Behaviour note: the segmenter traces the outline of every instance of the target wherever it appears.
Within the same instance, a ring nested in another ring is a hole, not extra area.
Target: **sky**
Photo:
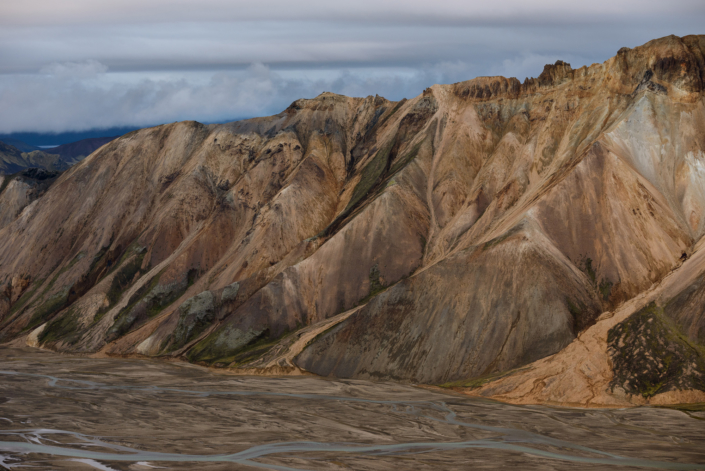
[[[434,83],[449,83],[490,75],[537,77],[545,65],[561,59],[577,67],[607,60],[622,46],[633,47],[666,35],[705,34],[705,0],[596,0],[586,1],[531,0],[360,0],[356,1],[314,0],[197,0],[3,0],[0,4],[0,133],[62,133],[117,128],[135,128],[188,119],[211,123],[279,113],[297,98],[312,98],[326,90],[351,96],[380,95],[392,100],[414,97]]]

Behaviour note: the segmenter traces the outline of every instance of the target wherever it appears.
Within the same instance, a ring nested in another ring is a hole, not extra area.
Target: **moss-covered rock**
[[[33,329],[46,321],[52,317],[52,315],[64,308],[66,306],[69,292],[68,287],[66,287],[52,295],[35,310],[26,327],[25,330]]]
[[[38,336],[39,344],[53,343],[62,340],[71,345],[75,344],[80,339],[79,324],[79,316],[74,307],[71,307],[62,315],[49,322]]]
[[[239,291],[240,285],[236,282],[224,287],[221,297],[222,302],[229,302],[235,300],[236,297]]]
[[[226,326],[214,332],[193,347],[189,352],[188,356],[189,360],[210,363],[219,363],[228,364],[235,360],[236,356],[249,345],[256,343],[268,336],[268,328],[263,331],[251,329],[244,331],[231,325]]]
[[[189,280],[165,285],[159,284],[159,274],[152,279],[150,283],[144,286],[133,295],[129,303],[116,317],[113,326],[109,329],[106,337],[108,341],[112,341],[124,335],[134,328],[139,326],[149,319],[157,315],[165,308],[178,299],[186,290],[190,284]]]
[[[653,302],[610,330],[608,334],[609,351],[613,364],[614,376],[610,388],[622,387],[626,392],[648,398],[660,393],[676,390],[705,390],[705,350],[702,346],[689,341],[676,324],[664,314],[663,309]]]
[[[173,342],[169,350],[175,350],[183,346],[203,332],[213,321],[215,317],[215,297],[211,291],[205,291],[195,296],[188,299],[179,307],[179,320],[173,335]]]
[[[126,263],[119,268],[112,280],[111,285],[106,296],[111,306],[117,303],[125,289],[130,286],[135,279],[139,277],[142,264],[146,250],[147,249],[141,248],[135,254],[127,259]]]

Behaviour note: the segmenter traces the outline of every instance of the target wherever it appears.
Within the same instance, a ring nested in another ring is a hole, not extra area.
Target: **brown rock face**
[[[6,341],[30,335],[33,344],[68,351],[175,356],[215,365],[253,369],[267,358],[288,358],[286,368],[298,367],[322,375],[397,379],[431,383],[460,382],[532,366],[561,351],[575,361],[575,338],[585,332],[603,332],[598,316],[644,294],[693,254],[705,231],[705,101],[705,36],[671,37],[620,52],[604,63],[575,69],[560,60],[523,84],[514,78],[485,77],[450,85],[435,85],[414,99],[393,103],[379,97],[349,98],[329,93],[295,102],[279,115],[220,125],[183,122],[137,131],[112,141],[64,173],[37,201],[15,203],[25,209],[0,213],[0,336]],[[689,342],[702,343],[702,320],[694,310],[700,287],[661,316],[688,330]],[[517,384],[509,382],[482,391],[511,400]],[[597,346],[607,355],[607,333],[594,338]],[[23,188],[0,194],[19,202]],[[297,355],[280,353],[295,343]]]
[[[592,323],[599,312],[599,304],[586,277],[547,242],[539,232],[523,223],[502,238],[460,251],[415,276],[402,281],[376,297],[361,310],[322,337],[298,357],[298,366],[321,374],[346,377],[389,378],[407,379],[425,383],[441,383],[510,369],[544,357],[565,347],[579,331]]]

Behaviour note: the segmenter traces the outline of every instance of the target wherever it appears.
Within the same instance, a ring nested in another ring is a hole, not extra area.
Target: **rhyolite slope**
[[[326,375],[468,385],[470,380],[533,370],[535,363],[575,347],[577,337],[603,324],[597,318],[643,295],[694,254],[705,230],[705,102],[705,36],[667,37],[633,49],[624,48],[606,62],[576,69],[560,61],[522,83],[513,78],[484,77],[449,85],[435,85],[409,101],[390,102],[380,97],[350,98],[329,93],[295,102],[279,115],[219,125],[182,122],[136,131],[112,141],[64,173],[43,196],[0,229],[0,331],[1,339],[65,351],[178,357],[207,364],[245,368],[307,326],[326,325],[293,360],[291,367]],[[698,331],[704,316],[695,308],[665,308],[658,320],[671,331]],[[691,390],[701,383],[683,380],[668,383]],[[699,349],[703,338],[689,334],[688,341]],[[512,401],[509,384],[497,393]],[[355,309],[335,324],[326,320]],[[672,306],[689,306],[696,302],[682,299]],[[624,390],[625,401],[642,393]]]

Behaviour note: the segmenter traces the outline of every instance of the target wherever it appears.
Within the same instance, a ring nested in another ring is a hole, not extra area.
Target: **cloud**
[[[486,25],[490,24],[537,25],[596,22],[612,19],[619,22],[629,19],[640,21],[646,18],[660,18],[674,11],[690,11],[692,15],[703,14],[703,2],[699,0],[670,0],[667,10],[661,0],[593,0],[589,2],[567,2],[563,0],[505,0],[498,2],[463,0],[444,0],[432,2],[425,0],[358,0],[354,2],[333,2],[329,0],[303,0],[293,3],[289,0],[271,0],[256,2],[245,0],[102,0],[98,3],[94,0],[24,0],[20,2],[0,2],[0,25],[72,25],[86,23],[112,24],[119,23],[167,23],[201,21],[238,22],[261,21],[341,21],[361,23],[463,25]]]
[[[0,132],[63,132],[122,126],[144,126],[187,119],[212,122],[278,113],[298,98],[315,96],[326,90],[353,96],[365,96],[377,93],[395,99],[415,96],[432,83],[447,81],[469,67],[460,63],[441,63],[427,69],[358,71],[348,69],[340,71],[275,71],[261,63],[256,63],[241,71],[223,71],[186,77],[176,74],[155,79],[146,74],[110,74],[104,65],[93,60],[81,63],[53,64],[42,69],[42,74],[0,76],[0,109],[14,111],[0,114]]]
[[[107,72],[108,68],[106,65],[94,60],[85,60],[87,61],[77,62],[53,63],[41,68],[39,73],[50,75],[59,78],[76,78],[81,79],[90,78],[94,78]]]
[[[424,1],[420,0],[363,0],[352,2],[270,0],[262,2],[223,0],[188,1],[184,0],[26,0],[22,2],[0,1],[0,73],[33,73],[48,63],[81,62],[92,59],[108,66],[111,71],[185,70],[245,67],[254,62],[266,63],[276,67],[294,64],[298,66],[342,65],[346,67],[389,64],[418,66],[423,63],[493,61],[494,65],[510,57],[526,53],[541,54],[567,52],[602,61],[623,46],[633,47],[660,36],[671,34],[683,35],[702,32],[705,3],[701,0],[672,0],[666,9],[660,0],[597,0],[585,2],[505,0],[498,2],[459,0]]]
[[[485,75],[536,77],[546,64],[562,58],[576,67],[608,59],[622,46],[634,47],[661,36],[700,33],[705,6],[703,0],[672,0],[666,9],[660,0],[595,0],[588,2],[505,0],[498,2],[462,0],[361,0],[357,2],[332,2],[328,0],[271,0],[260,2],[237,0],[63,0],[0,1],[0,132],[82,130],[99,127],[148,125],[183,119],[214,121],[276,113],[296,99],[330,91],[357,96],[378,94],[394,100],[414,96],[433,83],[450,83]]]

